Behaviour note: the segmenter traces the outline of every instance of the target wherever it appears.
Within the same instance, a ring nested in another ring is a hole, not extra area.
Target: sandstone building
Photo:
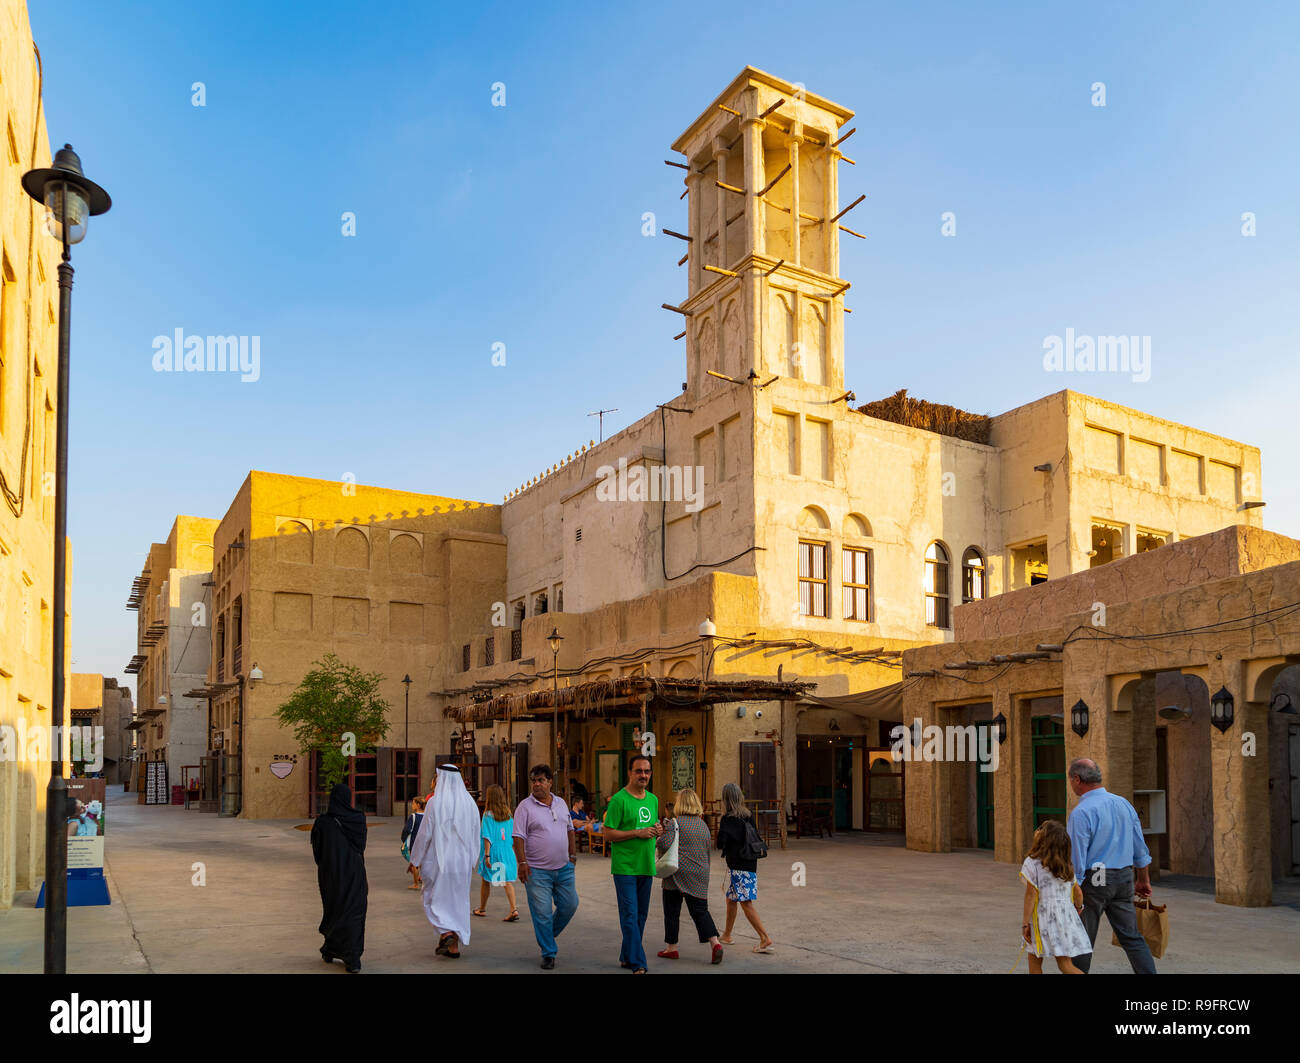
[[[0,730],[13,743],[51,725],[53,598],[55,411],[57,372],[58,245],[46,234],[43,210],[21,189],[20,178],[26,170],[51,164],[41,93],[41,76],[24,3],[13,0],[0,6],[0,212],[0,493],[4,495],[0,511]],[[45,793],[50,771],[50,761],[28,759],[29,748],[11,748],[11,758],[0,758],[0,908],[9,907],[16,892],[35,889],[43,875]],[[72,568],[69,550],[68,585],[70,590]]]
[[[134,580],[126,607],[137,612],[137,652],[126,665],[125,672],[137,675],[137,705],[140,721],[140,758],[136,763],[132,789],[142,792],[145,760],[166,761],[168,785],[181,785],[185,766],[198,766],[207,749],[207,700],[188,696],[188,692],[206,681],[210,647],[212,597],[210,588],[215,520],[177,515],[166,542],[152,544],[140,575]]]
[[[636,691],[587,685],[643,675],[681,681],[797,678],[817,685],[785,708],[754,695],[701,713],[684,686],[652,695],[654,731],[662,743],[654,782],[662,793],[689,779],[710,798],[732,778],[762,800],[806,798],[824,800],[841,828],[903,829],[903,781],[888,755],[888,731],[902,716],[901,653],[951,639],[962,604],[1063,577],[1231,525],[1258,526],[1259,453],[1255,448],[1067,390],[988,419],[899,397],[860,406],[846,386],[842,320],[851,286],[839,275],[840,149],[851,112],[779,79],[747,67],[674,143],[687,169],[686,294],[679,304],[686,355],[685,389],[614,437],[569,456],[507,498],[501,510],[510,631],[485,627],[462,653],[470,668],[445,680],[452,717],[500,744],[506,716],[529,716],[534,739],[548,740],[548,679],[581,689],[558,700],[573,707],[564,771],[603,798],[620,784],[634,724],[619,716]],[[642,483],[700,486],[694,497],[630,490],[635,469]],[[555,678],[545,637],[554,627],[564,637]],[[625,487],[608,490],[611,468]]]
[[[84,733],[78,740],[78,745],[69,749],[81,753],[81,760],[74,758],[70,766],[72,771],[100,772],[108,785],[124,783],[128,780],[133,758],[133,731],[128,729],[134,715],[130,690],[118,686],[117,679],[95,674],[74,673],[71,678],[69,715],[72,726],[91,729],[92,743],[102,741],[102,746],[87,745]],[[100,767],[96,769],[92,766],[98,756]]]
[[[1185,832],[1170,846],[1171,865],[1202,874],[1206,787],[1173,781],[1189,731],[1160,737],[1148,714],[1193,699],[1164,673],[1210,666],[1193,652],[1137,662],[1068,637],[1070,619],[1104,589],[1112,624],[1171,616],[1192,584],[1232,579],[1258,597],[1275,571],[1283,587],[1294,544],[1260,530],[1260,456],[1256,448],[1066,389],[993,417],[979,417],[898,395],[862,405],[847,387],[843,326],[851,285],[839,275],[839,242],[849,230],[838,184],[851,111],[778,78],[747,67],[674,142],[686,171],[685,296],[669,309],[684,324],[685,386],[617,435],[564,456],[495,506],[253,471],[214,533],[212,652],[201,696],[210,702],[208,755],[224,810],[251,816],[297,816],[311,811],[311,766],[294,763],[294,740],[272,717],[313,662],[328,651],[385,676],[393,729],[377,754],[357,758],[352,777],[366,811],[389,815],[438,757],[457,756],[475,788],[558,757],[560,789],[586,788],[599,807],[624,781],[624,764],[645,726],[657,739],[653,789],[665,796],[690,784],[709,802],[733,779],[778,822],[777,805],[797,802],[837,828],[904,831],[914,848],[988,844],[1004,860],[1022,852],[1036,816],[1068,810],[1055,787],[1067,753],[1091,752],[1120,792],[1166,788],[1201,811],[1172,814]],[[891,729],[914,714],[931,723],[950,710],[973,727],[991,727],[1002,704],[1010,751],[996,773],[970,773],[970,765],[896,763],[889,753]],[[969,657],[1026,651],[1032,659],[983,691],[953,693]],[[1259,904],[1261,865],[1239,853],[1215,862],[1223,900]],[[1271,654],[1237,697],[1253,704],[1291,649],[1251,644],[1240,653]],[[1222,816],[1259,812],[1258,765],[1224,798]],[[1062,718],[1077,690],[1095,704],[1088,740],[1067,739]],[[1102,712],[1119,690],[1141,729]],[[409,740],[402,732],[404,675],[412,676]],[[1198,617],[1214,607],[1201,587],[1187,606]],[[973,654],[965,640],[1001,640]],[[1035,770],[1035,755],[1061,768]]]

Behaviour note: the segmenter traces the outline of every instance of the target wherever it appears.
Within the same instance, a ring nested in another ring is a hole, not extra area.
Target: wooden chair
[[[598,852],[607,857],[610,855],[609,844],[603,833],[592,830],[590,825],[585,830],[588,840],[589,851],[593,853]]]

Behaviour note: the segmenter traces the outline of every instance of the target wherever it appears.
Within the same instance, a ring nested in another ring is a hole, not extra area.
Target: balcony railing
[[[511,638],[510,661],[520,660],[522,653],[522,629],[512,629],[511,634]]]
[[[216,671],[216,677],[218,682],[223,682],[225,678],[225,663],[224,658],[217,660]]]
[[[232,652],[232,674],[237,675],[241,674],[242,670],[242,646],[236,645]]]
[[[495,635],[489,635],[485,644],[485,666],[493,666],[495,663]]]

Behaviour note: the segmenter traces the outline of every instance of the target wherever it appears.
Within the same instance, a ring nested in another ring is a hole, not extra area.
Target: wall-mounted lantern
[[[1210,708],[1211,724],[1223,734],[1232,727],[1234,720],[1234,699],[1226,687],[1222,687],[1211,699]]]
[[[1089,729],[1090,713],[1088,705],[1080,698],[1071,709],[1071,728],[1080,738],[1085,737]]]
[[[1000,712],[993,718],[993,723],[997,730],[997,739],[999,744],[1003,744],[1007,737],[1007,720],[1004,714]]]

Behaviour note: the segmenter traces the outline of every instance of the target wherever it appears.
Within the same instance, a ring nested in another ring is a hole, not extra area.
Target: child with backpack
[[[767,848],[759,836],[751,812],[747,807],[740,787],[733,782],[723,786],[722,795],[725,811],[718,828],[717,847],[722,852],[728,868],[725,891],[727,915],[725,929],[719,940],[721,944],[731,944],[738,906],[759,936],[759,944],[753,948],[754,953],[769,954],[773,952],[773,941],[764,928],[754,906],[757,896],[757,860],[767,856]]]

